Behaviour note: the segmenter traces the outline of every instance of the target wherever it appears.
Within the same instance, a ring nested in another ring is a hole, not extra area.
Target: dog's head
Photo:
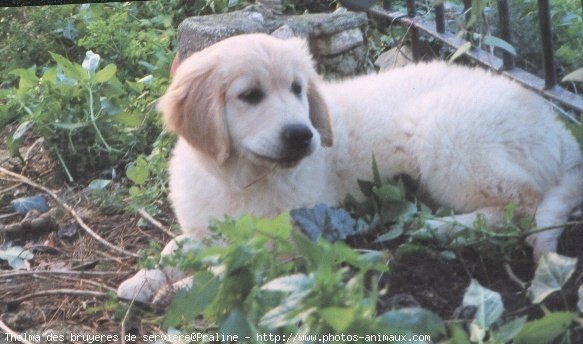
[[[319,145],[332,146],[332,131],[327,107],[317,88],[317,76],[305,41],[301,39],[282,40],[263,34],[250,34],[231,37],[190,56],[178,68],[168,91],[160,100],[158,107],[163,114],[166,127],[182,136],[190,145],[216,159],[219,164],[223,163],[234,153],[257,164],[277,164],[283,167],[291,167],[313,152]]]

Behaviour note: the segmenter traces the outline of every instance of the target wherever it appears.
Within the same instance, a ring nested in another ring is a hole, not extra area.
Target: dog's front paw
[[[163,271],[156,269],[148,270],[142,269],[132,277],[126,280],[120,284],[117,290],[117,296],[122,299],[129,300],[134,300],[145,303],[149,303],[157,292],[168,283],[166,275]]]

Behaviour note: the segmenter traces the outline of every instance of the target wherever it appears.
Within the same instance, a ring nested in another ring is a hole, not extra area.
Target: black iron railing
[[[503,51],[501,58],[481,49],[471,49],[465,53],[468,57],[482,65],[515,80],[524,86],[535,91],[567,108],[583,114],[583,97],[568,91],[558,85],[555,66],[549,3],[549,0],[538,0],[538,11],[543,53],[544,69],[545,76],[544,80],[519,68],[515,67],[514,57],[509,51]],[[444,5],[442,1],[434,7],[435,13],[435,23],[416,16],[416,0],[407,0],[407,14],[396,11],[392,11],[391,0],[382,0],[382,6],[375,5],[366,9],[371,16],[409,27],[408,33],[412,45],[413,59],[417,61],[420,57],[419,50],[419,33],[432,36],[453,49],[458,49],[467,42],[446,30]],[[508,43],[512,44],[510,15],[509,11],[508,0],[497,0],[500,37]],[[471,0],[464,0],[464,11],[469,19]],[[349,7],[357,1],[340,1]]]

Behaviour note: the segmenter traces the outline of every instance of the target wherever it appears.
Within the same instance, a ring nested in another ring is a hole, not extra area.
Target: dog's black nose
[[[307,150],[310,146],[313,135],[312,129],[303,124],[289,124],[284,127],[281,134],[282,140],[285,146],[288,151],[301,154]]]

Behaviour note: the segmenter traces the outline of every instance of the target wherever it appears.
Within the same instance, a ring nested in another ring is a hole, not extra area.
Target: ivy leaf
[[[292,210],[290,214],[292,218],[300,228],[303,233],[311,240],[315,242],[321,237],[330,242],[340,240],[344,240],[348,237],[360,233],[357,221],[352,218],[348,212],[342,209],[331,207],[321,203],[311,208],[301,208]]]
[[[15,211],[20,214],[25,214],[31,210],[36,210],[42,213],[48,211],[49,207],[45,199],[41,196],[33,196],[29,197],[25,197],[16,199],[10,202]]]
[[[477,309],[476,316],[474,321],[478,326],[484,330],[488,330],[493,323],[497,321],[504,311],[501,295],[480,285],[476,280],[472,279],[472,280],[464,296],[463,301],[463,306],[475,306]]]
[[[496,340],[494,342],[506,343],[509,342],[520,333],[526,322],[528,316],[522,316],[506,323],[506,324],[502,325],[498,331],[493,334],[493,336]]]
[[[549,343],[567,330],[572,322],[577,318],[577,314],[570,312],[555,312],[546,314],[543,318],[527,322],[522,329],[514,339],[513,344],[545,344]]]
[[[229,312],[229,314],[220,326],[220,333],[229,336],[238,335],[236,336],[244,338],[247,337],[251,337],[253,332],[250,325],[248,320],[243,312],[239,308],[235,308]]]
[[[5,248],[0,247],[0,259],[7,261],[10,266],[14,269],[25,269],[25,261],[32,259],[34,255],[30,251],[26,250],[22,247],[18,246],[13,246]]]
[[[539,261],[532,284],[527,290],[529,298],[531,299],[533,303],[540,303],[550,294],[561,289],[574,272],[576,267],[577,259],[563,256],[553,252],[548,252]]]

